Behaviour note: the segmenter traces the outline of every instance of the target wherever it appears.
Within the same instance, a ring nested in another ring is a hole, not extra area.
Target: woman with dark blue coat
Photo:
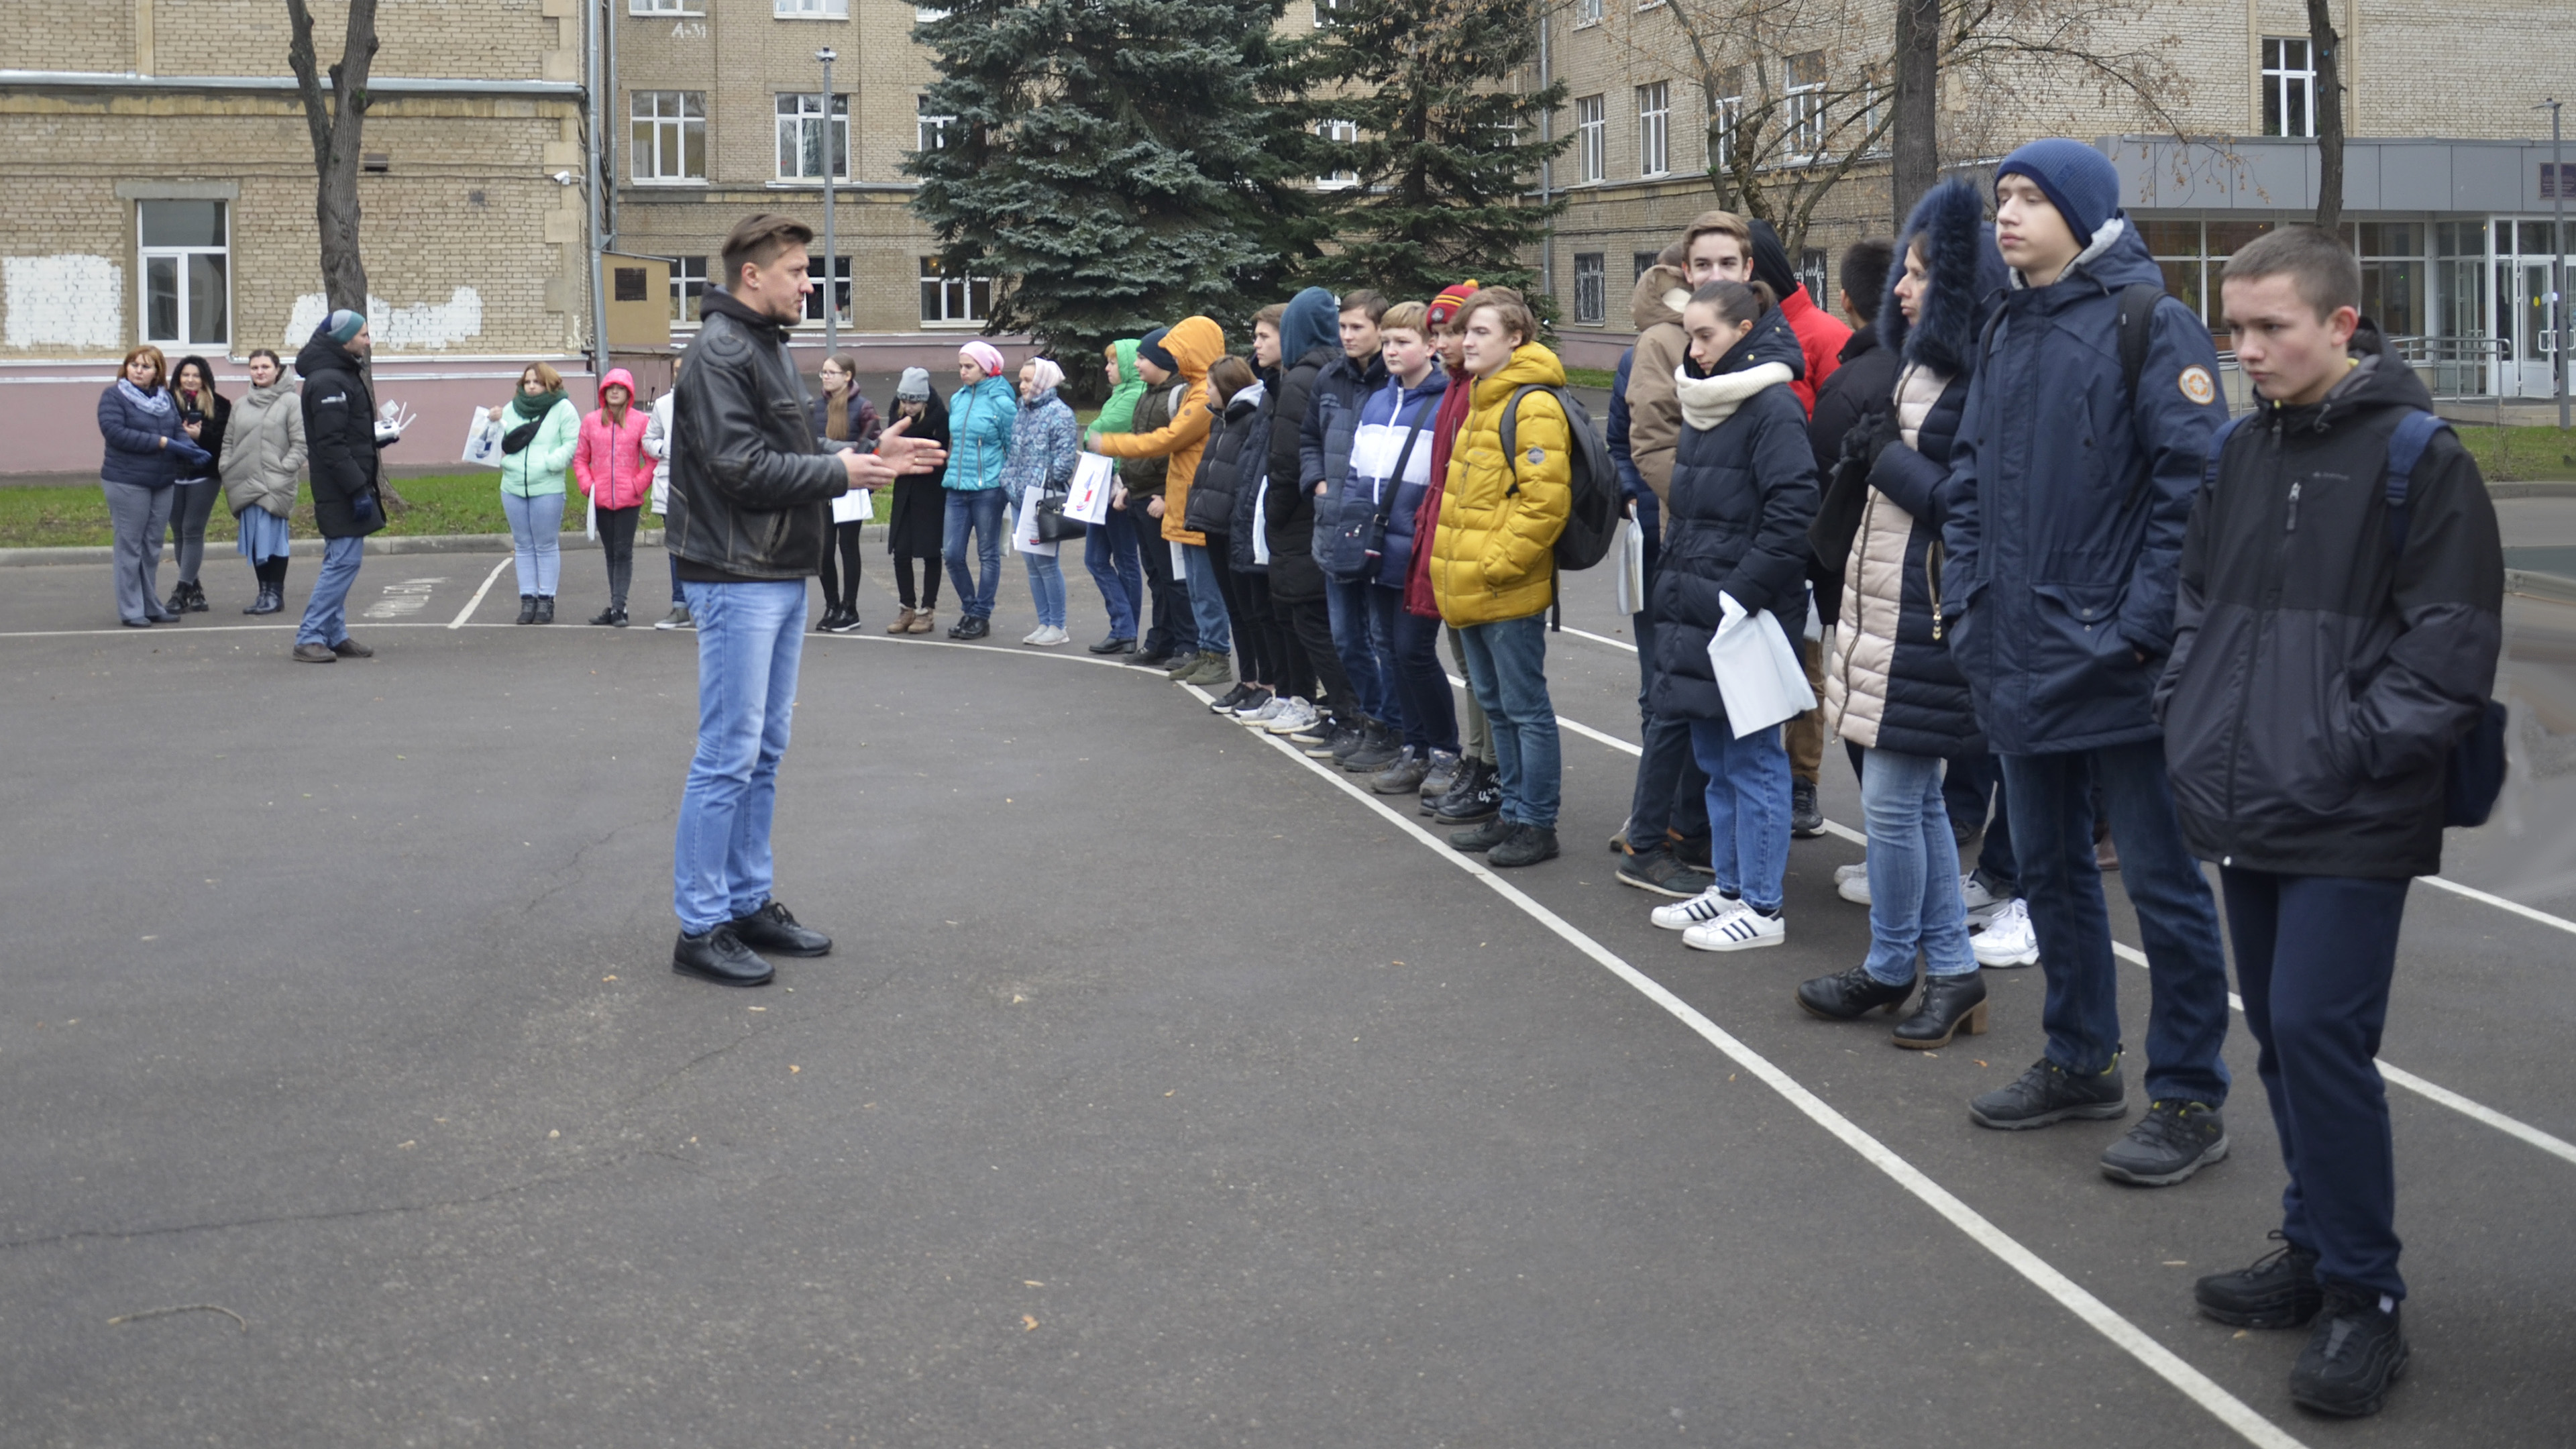
[[[120,622],[131,628],[176,621],[181,615],[164,605],[157,592],[157,569],[162,540],[169,523],[174,486],[183,468],[192,476],[212,469],[213,459],[192,442],[166,385],[166,358],[159,348],[144,344],[126,354],[117,380],[103,391],[96,412],[105,447],[100,477],[112,521],[115,589]]]
[[[1802,346],[1762,285],[1719,280],[1700,288],[1683,311],[1690,351],[1675,376],[1685,427],[1674,462],[1665,515],[1663,545],[1653,589],[1656,661],[1650,706],[1658,717],[1689,720],[1694,754],[1707,774],[1715,883],[1699,897],[1654,911],[1655,925],[1683,931],[1686,946],[1728,952],[1778,945],[1785,939],[1782,896],[1789,838],[1792,772],[1778,726],[1735,736],[1707,651],[1731,604],[1803,626],[1809,526],[1817,510],[1818,493],[1804,407],[1787,385],[1803,368]]]
[[[1966,680],[1950,654],[1941,622],[1943,486],[1965,408],[1988,302],[2009,280],[1975,187],[1955,180],[1929,192],[1912,214],[1889,306],[1880,312],[1884,344],[1900,358],[1897,381],[1854,434],[1865,441],[1838,476],[1845,488],[1865,478],[1843,574],[1840,609],[1824,677],[1824,723],[1864,753],[1862,776],[1872,944],[1862,965],[1802,983],[1797,1000],[1812,1016],[1851,1021],[1874,1009],[1897,1010],[1913,995],[1918,952],[1926,962],[1925,990],[1915,1010],[1892,1034],[1896,1046],[1937,1049],[1959,1030],[1984,1031],[1986,993],[1970,938],[1955,839],[1942,793],[1944,762],[1974,758],[1985,746]]]

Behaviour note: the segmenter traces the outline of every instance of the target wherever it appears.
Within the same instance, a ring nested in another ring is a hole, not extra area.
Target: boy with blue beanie
[[[2046,980],[2046,1055],[2017,1081],[1971,1102],[1971,1118],[1987,1128],[2025,1131],[2072,1118],[2117,1119],[2127,1115],[2112,938],[2093,843],[2093,799],[2098,789],[2137,913],[2152,977],[2144,1119],[2099,1159],[2106,1176],[2145,1186],[2177,1184],[2229,1151],[2221,1113],[2231,1079],[2219,1053],[2229,1024],[2228,983],[2212,894],[2182,835],[2150,696],[2173,641],[2178,558],[2212,434],[2227,412],[2216,391],[2217,357],[2202,319],[2163,291],[2161,271],[2120,209],[2120,179],[2106,155],[2078,141],[2050,138],[2017,149],[1997,168],[1995,235],[2012,277],[1986,334],[1947,485],[1940,612],[2005,780],[2021,883]]]

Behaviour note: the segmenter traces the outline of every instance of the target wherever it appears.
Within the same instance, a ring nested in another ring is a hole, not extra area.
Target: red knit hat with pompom
[[[1479,283],[1472,278],[1442,290],[1427,307],[1426,324],[1434,329],[1443,329],[1457,313],[1467,299],[1480,289]]]

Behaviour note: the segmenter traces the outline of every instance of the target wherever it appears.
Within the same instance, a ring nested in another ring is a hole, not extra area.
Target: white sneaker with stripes
[[[1683,932],[1683,944],[1693,949],[1717,952],[1726,952],[1780,945],[1785,939],[1785,917],[1778,914],[1767,914],[1746,906],[1713,921],[1691,927]]]
[[[2038,963],[2039,950],[2025,900],[2017,896],[2008,901],[1987,922],[1983,929],[1972,934],[1970,940],[1973,954],[1980,966],[1988,968],[2026,967]]]
[[[1722,892],[1719,887],[1712,885],[1697,896],[1675,904],[1656,907],[1651,914],[1652,923],[1659,928],[1680,931],[1718,920],[1727,915],[1746,908],[1738,896]]]

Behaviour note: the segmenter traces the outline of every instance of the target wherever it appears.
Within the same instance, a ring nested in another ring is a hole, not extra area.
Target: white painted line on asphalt
[[[494,567],[457,616],[444,627],[452,630],[461,628],[472,615],[496,580],[503,568],[512,566],[515,562],[515,557],[504,557]]]
[[[2576,933],[2576,921],[2571,921],[2487,892],[2463,885],[2437,875],[2420,877],[2425,883],[2567,932]]]
[[[1612,647],[1633,654],[1639,653],[1635,644],[1568,626],[1561,626],[1559,632],[1579,637]]]
[[[1633,757],[1642,757],[1642,746],[1628,742],[1561,715],[1555,719],[1561,729],[1583,736]],[[1445,675],[1454,688],[1463,691],[1468,688],[1467,681],[1454,675]]]
[[[1263,737],[1289,759],[1319,775],[1452,864],[1456,865],[1677,1019],[2015,1271],[2252,1444],[2271,1449],[2305,1449],[2300,1443],[1995,1225],[1768,1060],[1584,932],[1504,880],[1477,858],[1453,849],[1339,771],[1328,769],[1265,733]],[[1213,698],[1192,687],[1189,692],[1204,700]]]
[[[2571,1163],[2576,1163],[2576,1146],[2381,1060],[2377,1064],[2384,1079]]]

